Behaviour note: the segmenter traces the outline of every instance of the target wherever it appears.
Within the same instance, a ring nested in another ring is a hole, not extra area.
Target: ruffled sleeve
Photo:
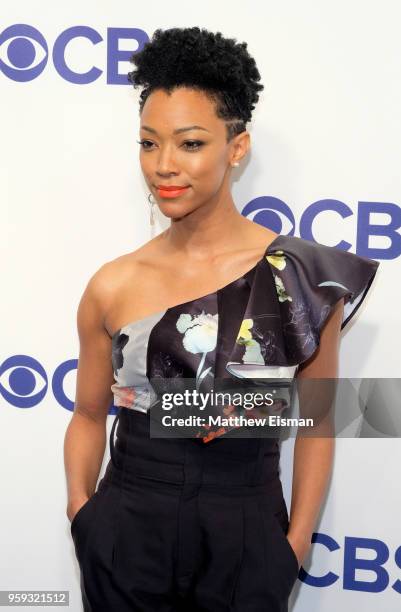
[[[259,379],[265,379],[263,385],[274,393],[274,403],[270,409],[272,414],[279,414],[293,403],[295,372],[299,365],[311,357],[318,348],[323,327],[337,302],[344,297],[344,311],[341,329],[345,327],[354,316],[366,297],[380,264],[374,260],[293,236],[280,236],[269,246],[260,262],[242,278],[228,285],[218,292],[219,300],[219,330],[216,351],[215,378],[251,379],[258,389]],[[205,442],[228,433],[235,425],[228,424],[216,431],[211,429],[203,439]],[[246,415],[253,416],[253,410]]]
[[[334,306],[340,299],[344,297],[344,310],[341,331],[350,322],[365,299],[374,279],[379,265],[377,261],[332,247],[293,236],[283,249],[277,247],[266,255],[275,283],[283,328],[285,351],[290,363],[300,363],[310,357],[319,345],[321,332]]]
[[[298,365],[309,358],[318,348],[323,327],[336,303],[344,297],[344,311],[341,329],[345,327],[354,316],[365,299],[374,279],[379,265],[377,261],[332,247],[293,236],[280,236],[269,248],[260,264],[248,279],[249,293],[245,308],[239,321],[241,325],[236,340],[229,353],[227,370],[236,375],[247,366],[255,365],[259,374],[271,367],[273,374],[280,376],[283,370],[285,377],[288,367]]]

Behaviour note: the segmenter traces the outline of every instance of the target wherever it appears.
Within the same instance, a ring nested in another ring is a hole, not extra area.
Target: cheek
[[[149,159],[150,156],[146,157],[146,155],[140,154],[139,159],[140,164],[142,172],[145,178],[150,176],[154,170],[153,165],[151,159]]]
[[[206,189],[208,185],[220,183],[224,175],[226,167],[224,159],[220,156],[210,154],[205,152],[204,154],[192,154],[193,159],[186,160],[186,171],[189,178],[191,178],[199,184],[204,181]]]

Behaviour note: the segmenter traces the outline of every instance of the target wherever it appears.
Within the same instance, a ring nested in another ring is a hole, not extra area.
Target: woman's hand
[[[66,514],[71,523],[77,513],[80,509],[89,499],[90,498],[86,496],[81,498],[72,500],[68,502]]]
[[[288,531],[287,538],[298,560],[299,569],[303,563],[309,552],[311,547],[311,543],[310,539],[303,537],[298,537]]]

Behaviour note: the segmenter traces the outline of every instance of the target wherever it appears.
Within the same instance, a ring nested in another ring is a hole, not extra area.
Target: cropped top
[[[379,266],[377,261],[295,236],[278,235],[269,245],[261,258],[252,268],[235,280],[211,293],[151,314],[140,319],[127,323],[112,335],[112,362],[115,382],[111,386],[115,407],[123,407],[147,413],[153,401],[151,378],[195,378],[200,385],[206,378],[245,377],[293,379],[300,364],[312,356],[319,346],[322,328],[335,304],[344,296],[344,312],[341,329],[347,325],[365,298]],[[198,432],[205,442],[223,433],[220,428],[219,433],[210,429]]]

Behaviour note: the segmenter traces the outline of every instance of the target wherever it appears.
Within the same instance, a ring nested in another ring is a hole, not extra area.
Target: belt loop
[[[111,430],[109,440],[110,454],[111,460],[114,466],[117,468],[119,467],[116,461],[114,447],[114,431],[120,416],[121,408],[119,408],[118,412],[114,420]]]

